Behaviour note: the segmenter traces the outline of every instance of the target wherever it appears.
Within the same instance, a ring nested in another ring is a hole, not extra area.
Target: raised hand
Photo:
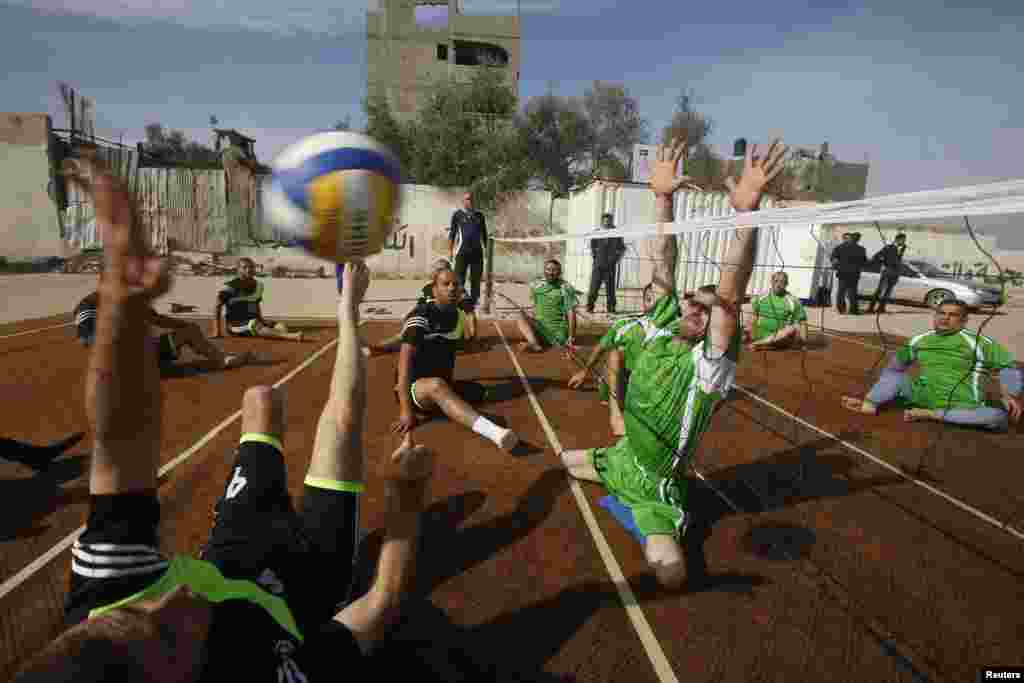
[[[758,207],[762,193],[767,184],[779,174],[784,166],[783,158],[787,149],[777,138],[771,144],[763,157],[759,155],[757,145],[753,145],[747,148],[743,172],[738,184],[729,177],[725,181],[731,193],[730,198],[733,208],[737,211],[752,211]]]
[[[362,260],[352,260],[343,265],[341,300],[356,308],[361,303],[369,286],[370,278],[369,269]]]
[[[92,160],[67,160],[62,170],[69,180],[91,196],[104,248],[105,266],[100,278],[99,295],[107,300],[150,302],[170,290],[171,280],[167,261],[150,251],[142,226],[137,219],[135,200],[126,185],[101,162]]]
[[[649,183],[651,189],[656,195],[671,196],[684,184],[693,180],[686,175],[676,177],[676,169],[680,160],[685,160],[687,152],[687,138],[675,138],[668,146],[659,145],[657,149],[657,156],[651,171]]]
[[[406,434],[399,448],[394,451],[385,470],[384,475],[386,479],[409,482],[422,481],[431,477],[433,473],[435,457],[433,452],[424,446],[415,444],[411,434]]]

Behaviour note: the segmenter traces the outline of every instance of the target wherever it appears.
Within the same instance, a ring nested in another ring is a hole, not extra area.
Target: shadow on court
[[[4,515],[0,519],[0,541],[31,538],[44,533],[48,527],[37,524],[51,513],[69,505],[88,502],[89,496],[87,484],[67,489],[61,488],[64,484],[77,480],[88,471],[89,454],[78,454],[59,458],[42,471],[29,478],[0,480],[0,497],[5,503]]]
[[[458,528],[482,506],[486,497],[482,492],[466,493],[440,501],[429,508],[423,528],[418,596],[408,603],[402,623],[366,664],[378,675],[383,670],[400,671],[414,666],[418,676],[430,681],[531,681],[557,683],[577,679],[544,672],[545,666],[582,627],[602,608],[622,605],[615,585],[604,581],[587,581],[566,588],[551,598],[540,600],[475,627],[457,624],[429,598],[434,589],[521,540],[549,516],[555,500],[569,488],[565,473],[555,468],[542,474],[521,498],[515,511],[467,528]],[[687,588],[687,592],[710,591],[748,592],[765,581],[762,577],[739,575],[707,575],[706,571]],[[367,537],[361,546],[356,596],[366,590],[371,578],[372,564],[378,556],[382,536],[379,531]],[[628,579],[639,603],[678,599],[678,595],[663,590],[651,574],[645,573]],[[517,578],[511,577],[507,587],[495,587],[495,591],[515,591]]]

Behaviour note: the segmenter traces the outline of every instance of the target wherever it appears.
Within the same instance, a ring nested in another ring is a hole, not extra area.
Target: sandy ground
[[[0,298],[5,302],[0,315],[0,323],[5,323],[71,313],[78,301],[92,291],[96,282],[96,275],[25,274],[0,276]],[[314,279],[264,278],[266,293],[262,306],[267,318],[320,318],[333,316],[336,297],[334,278]],[[840,316],[832,309],[809,308],[809,322],[833,332],[877,336],[880,328],[886,334],[908,337],[930,329],[932,312],[922,307],[891,305],[885,316]],[[396,319],[402,317],[413,304],[423,283],[419,280],[373,280],[367,293],[364,317],[371,319]],[[1019,360],[1024,357],[1024,297],[1017,296],[997,315],[979,312],[970,317],[969,327],[976,330],[984,322],[983,333],[1003,343]],[[218,277],[177,277],[170,293],[158,302],[156,308],[163,313],[170,313],[170,303],[197,306],[196,316],[210,317],[218,287],[226,279]],[[495,307],[495,315],[506,318],[513,305],[502,296],[522,305],[528,302],[526,285],[495,284]],[[599,310],[603,303],[603,293],[598,302]]]

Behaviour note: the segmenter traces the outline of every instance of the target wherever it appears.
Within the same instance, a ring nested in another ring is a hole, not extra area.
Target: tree
[[[519,136],[533,175],[551,196],[549,211],[549,229],[553,221],[553,210],[555,198],[567,196],[571,188],[586,176],[586,164],[593,142],[593,129],[580,101],[572,98],[565,98],[549,93],[529,99],[517,119]]]
[[[630,96],[624,86],[594,81],[591,87],[583,96],[583,106],[593,131],[590,153],[590,157],[593,173],[602,168],[602,163],[614,158],[623,164],[631,160],[633,145],[647,141],[647,123],[640,114],[637,101]]]
[[[145,133],[146,139],[142,146],[144,152],[149,156],[163,163],[171,164],[205,166],[220,164],[220,156],[216,151],[207,146],[192,140],[188,140],[182,131],[166,129],[159,123],[152,123],[145,126]]]
[[[413,118],[405,122],[396,120],[384,98],[366,101],[367,133],[392,148],[401,161],[406,181],[445,187],[470,188],[478,207],[486,209],[495,207],[507,194],[525,189],[530,176],[529,163],[514,125],[516,98],[501,72],[479,68],[466,82],[443,81],[435,85]]]
[[[662,144],[668,145],[670,141],[682,138],[686,141],[687,158],[699,147],[703,146],[705,154],[710,151],[705,145],[705,141],[712,131],[714,126],[713,121],[706,115],[697,111],[694,105],[694,97],[692,93],[683,91],[676,100],[676,106],[669,124],[665,126],[662,132]]]

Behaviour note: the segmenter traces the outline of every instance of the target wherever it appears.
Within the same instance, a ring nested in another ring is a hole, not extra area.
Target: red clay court
[[[506,345],[496,325],[508,332],[512,323],[480,320],[487,350],[459,355],[455,376],[492,386],[494,399],[481,410],[517,430],[524,443],[513,456],[442,418],[417,428],[417,439],[440,454],[424,531],[418,594],[393,640],[381,649],[374,664],[444,681],[968,681],[984,666],[1021,665],[1024,636],[1024,504],[1020,426],[1003,435],[930,424],[905,424],[897,410],[869,420],[841,410],[839,395],[868,389],[881,353],[870,338],[846,340],[831,335],[806,352],[744,353],[736,394],[722,409],[700,448],[697,466],[708,482],[691,484],[690,506],[697,516],[692,553],[702,551],[714,580],[701,590],[669,595],[656,587],[639,546],[598,502],[604,493],[597,485],[570,483],[556,459],[557,450],[611,443],[606,410],[592,386],[581,392],[567,389],[570,362],[557,352],[524,356]],[[314,340],[303,343],[224,339],[226,350],[256,349],[272,361],[216,374],[199,372],[188,363],[163,381],[165,417],[162,460],[163,548],[166,553],[195,552],[206,537],[239,435],[238,411],[245,387],[279,383],[287,390],[288,430],[285,438],[291,491],[298,495],[334,362],[333,325],[322,321],[304,325]],[[58,632],[69,567],[68,545],[86,518],[89,437],[42,474],[1,461],[0,602],[4,679],[11,679],[20,661]],[[85,357],[66,316],[0,326],[0,384],[5,399],[0,435],[43,444],[88,427],[82,399]],[[398,355],[370,359],[367,486],[361,513],[366,558],[375,559],[381,502],[374,458],[388,455],[399,444],[388,428],[396,413],[392,385]],[[391,335],[397,323],[371,321],[362,329],[369,340]],[[584,344],[593,344],[600,327],[583,327]]]

